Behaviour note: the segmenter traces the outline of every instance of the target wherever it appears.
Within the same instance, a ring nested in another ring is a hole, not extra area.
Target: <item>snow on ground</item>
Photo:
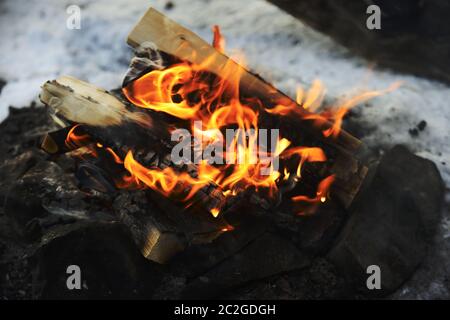
[[[447,202],[450,202],[450,120],[450,87],[433,81],[377,70],[369,71],[370,64],[353,56],[328,38],[312,30],[282,11],[262,0],[175,0],[173,9],[165,9],[166,1],[122,0],[101,0],[97,1],[72,0],[3,0],[0,4],[0,77],[8,82],[0,94],[0,122],[7,116],[9,106],[26,106],[37,97],[41,83],[62,74],[69,74],[109,89],[119,86],[132,53],[125,43],[126,35],[150,4],[207,40],[211,39],[211,25],[219,24],[227,40],[228,53],[238,50],[244,53],[249,67],[258,72],[288,94],[294,95],[297,84],[311,83],[315,78],[320,78],[326,86],[328,96],[335,97],[351,92],[356,88],[382,89],[399,80],[404,83],[401,88],[370,103],[369,107],[361,107],[361,118],[376,129],[363,139],[369,146],[381,143],[387,145],[398,143],[406,144],[419,155],[433,160],[438,166],[447,186]],[[447,275],[450,274],[450,214],[445,211],[439,236],[437,249],[432,253],[429,263],[434,267],[427,271],[427,264],[402,291],[396,294],[396,298],[419,298],[450,297]],[[81,30],[70,30],[66,28],[66,7],[72,4],[81,6]],[[407,131],[415,126],[423,119],[428,123],[425,129],[418,137],[412,137]]]

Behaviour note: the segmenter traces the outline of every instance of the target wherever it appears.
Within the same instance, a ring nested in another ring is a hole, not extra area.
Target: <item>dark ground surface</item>
[[[37,212],[41,210],[27,203],[25,207],[31,210],[23,216],[20,210],[19,219],[11,218],[11,213],[5,213],[5,205],[0,206],[0,294],[2,299],[63,298],[174,298],[179,295],[183,296],[190,293],[183,293],[187,280],[185,276],[174,277],[161,270],[153,262],[145,260],[131,241],[131,236],[119,226],[97,225],[97,222],[87,223],[87,227],[74,221],[57,221],[58,228],[72,228],[75,230],[63,231],[57,230],[58,237],[52,241],[50,249],[44,249],[45,253],[41,254],[44,238],[52,236],[53,228],[42,235],[42,230],[28,221],[34,216],[45,217],[45,213]],[[303,269],[283,272],[279,275],[270,276],[260,275],[266,280],[260,280],[255,284],[239,285],[235,291],[224,290],[218,297],[226,298],[291,299],[311,299],[346,295],[342,280],[337,275],[332,265],[324,259],[314,259],[311,264],[307,258],[308,269],[306,273]],[[28,175],[43,161],[49,157],[38,148],[42,135],[46,132],[54,129],[45,108],[33,106],[29,108],[17,109],[11,108],[9,117],[0,126],[0,134],[5,142],[0,145],[1,176],[3,181],[13,181],[26,173]],[[93,283],[99,282],[99,286],[91,285],[85,295],[71,295],[68,290],[61,292],[61,285],[66,275],[62,268],[72,260],[88,259],[86,268],[99,271],[87,278]],[[164,280],[156,295],[152,288],[158,281],[148,278],[148,273],[156,273]],[[99,279],[96,275],[105,273],[104,265],[120,265],[107,278]],[[134,275],[122,275],[128,280],[116,282],[110,279],[119,274],[123,274],[133,264]],[[2,202],[6,202],[6,197],[13,198],[10,194],[11,185],[1,184]],[[112,242],[115,237],[128,244],[126,250],[119,245],[111,249],[106,243]],[[198,298],[204,295],[211,296],[209,290],[205,291],[201,282],[194,287],[199,286]],[[133,284],[144,283],[147,278],[147,288],[136,286],[132,288],[126,286],[126,282]],[[22,156],[28,159],[8,165],[8,160]],[[64,255],[64,251],[69,247],[80,247],[80,250]],[[40,279],[44,276],[48,278],[49,285],[44,285],[43,291]],[[90,253],[92,246],[100,246],[100,252]],[[64,158],[69,172],[72,164],[69,158]],[[150,271],[141,271],[146,268],[155,269]],[[54,276],[59,272],[64,278]],[[297,290],[306,286],[308,290]],[[105,249],[113,252],[105,254]],[[13,207],[22,208],[21,204]],[[239,268],[241,261],[235,266]],[[108,290],[102,285],[107,284]],[[281,251],[275,246],[274,250]]]
[[[29,256],[28,245],[17,232],[15,227],[10,219],[5,215],[4,208],[4,204],[0,208],[0,270],[1,278],[0,282],[1,294],[2,299],[24,299],[31,298],[32,284],[32,276],[29,264]],[[0,144],[0,158],[1,163],[18,155],[25,150],[36,148],[38,135],[42,132],[30,132],[26,128],[50,128],[50,122],[46,113],[42,108],[37,108],[33,107],[22,109],[11,109],[11,117],[18,119],[15,121],[5,121],[0,125],[0,129],[2,137],[2,144]],[[4,175],[11,173],[2,171],[2,180],[5,181]],[[2,184],[2,190],[6,187]]]
[[[364,266],[353,262],[373,259],[385,267],[387,280],[383,296],[395,290],[414,273],[426,255],[439,215],[442,182],[434,165],[429,161],[414,156],[403,148],[395,148],[389,153],[394,172],[390,172],[391,165],[382,165],[366,188],[366,198],[362,197],[355,209],[350,210],[348,222],[338,238],[331,255],[327,255],[330,245],[326,245],[320,254],[306,252],[302,246],[303,234],[291,238],[282,236],[271,226],[244,228],[220,237],[218,242],[210,246],[192,248],[176,258],[169,266],[162,266],[143,258],[126,227],[118,222],[108,207],[102,204],[105,200],[103,196],[87,197],[77,189],[73,174],[74,161],[65,156],[56,159],[50,158],[38,148],[41,135],[53,129],[45,108],[32,106],[28,108],[10,110],[10,116],[0,126],[3,142],[0,146],[1,199],[3,204],[0,209],[0,299],[63,298],[148,298],[165,299],[184,298],[293,299],[367,298],[374,295],[353,282],[365,275]],[[83,290],[70,291],[65,288],[65,267],[75,261],[83,270]],[[214,257],[232,243],[238,242],[253,232],[257,234],[232,254],[216,261]],[[56,198],[64,204],[65,212],[56,214],[50,201]],[[420,201],[411,207],[411,195],[418,191],[421,195]],[[320,217],[309,224],[311,228],[317,228]],[[374,198],[380,211],[371,210]],[[374,228],[380,219],[384,221],[380,228]],[[391,188],[386,198],[384,188]],[[351,246],[352,257],[345,248]],[[403,165],[404,161],[410,163],[409,168]],[[412,171],[418,171],[416,175],[410,176]],[[87,216],[76,212],[89,212]],[[421,179],[424,171],[427,179]],[[371,241],[378,236],[380,241]]]

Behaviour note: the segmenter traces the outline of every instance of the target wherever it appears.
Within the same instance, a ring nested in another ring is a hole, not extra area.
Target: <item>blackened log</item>
[[[224,261],[214,268],[189,282],[181,294],[181,297],[187,299],[195,299],[216,298],[232,289],[243,285],[252,281],[256,281],[261,279],[295,270],[300,270],[307,267],[310,263],[310,258],[302,253],[289,242],[277,235],[267,232],[262,235],[251,242],[240,251]]]
[[[164,273],[160,266],[143,258],[132,239],[130,232],[123,224],[116,222],[94,221],[85,220],[70,224],[53,226],[46,234],[42,242],[31,250],[32,258],[30,262],[33,274],[32,280],[33,292],[33,298],[38,299],[147,299],[153,292]],[[82,284],[81,290],[68,290],[67,281],[67,270],[70,265],[79,266],[81,270]]]

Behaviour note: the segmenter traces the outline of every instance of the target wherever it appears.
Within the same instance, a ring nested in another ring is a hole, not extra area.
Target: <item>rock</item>
[[[420,132],[424,131],[427,125],[427,122],[423,120],[417,124],[415,128],[412,128],[408,130],[409,134],[413,137],[417,137],[418,136]]]
[[[427,124],[428,123],[424,120],[422,120],[422,122],[421,120],[417,126],[418,130],[422,131],[426,128]]]
[[[42,205],[42,198],[47,194],[51,192],[47,185],[47,181],[51,183],[51,177],[57,177],[62,174],[62,173],[58,166],[52,162],[40,161],[40,162],[27,171],[22,177],[11,183],[10,188],[5,198],[5,214],[15,222],[19,231],[22,230],[31,219],[45,215],[45,211]],[[56,190],[57,185],[53,184]]]
[[[410,129],[409,128],[408,132],[412,137],[416,137],[420,134],[419,133],[418,129],[414,128]]]
[[[27,241],[31,242],[39,239],[42,235],[43,231],[42,226],[38,218],[33,218],[26,223],[24,230],[24,236]]]
[[[54,225],[71,223],[79,219],[106,220],[113,220],[113,213],[108,211],[108,199],[102,194],[90,194],[80,191],[73,173],[64,171],[57,163],[45,159],[39,150],[31,149],[31,150],[9,161],[5,161],[2,167],[6,169],[0,174],[6,181],[0,189],[0,198],[5,204],[5,213],[13,222],[17,233],[25,237],[30,241],[38,239],[45,229]]]
[[[25,152],[14,158],[3,161],[0,165],[0,180],[2,183],[0,186],[0,201],[4,202],[11,187],[16,181],[20,178],[31,168],[44,158],[43,152],[36,150],[30,150]]]
[[[234,300],[257,300],[261,299],[268,300],[285,300],[289,299],[302,300],[311,300],[350,299],[355,298],[350,288],[347,287],[344,279],[340,278],[333,264],[322,258],[315,258],[308,267],[298,270],[249,284],[231,292],[223,298]]]
[[[443,196],[444,186],[438,170],[433,162],[414,155],[402,146],[396,146],[385,154],[376,167],[370,169],[370,175],[350,211],[350,216],[328,257],[338,268],[346,278],[365,294],[385,294],[393,291],[410,278],[425,256],[428,245],[434,234],[439,219]],[[378,265],[381,269],[381,290],[369,291],[366,286],[366,281],[368,277],[366,270],[369,265]]]
[[[58,165],[51,161],[41,160],[31,168],[27,170],[23,176],[14,181],[10,181],[9,189],[5,198],[5,214],[15,222],[19,231],[23,230],[27,223],[34,218],[41,218],[49,213],[44,207],[53,208],[52,203],[54,200],[60,205],[75,206],[78,199],[78,204],[82,205],[81,199],[85,196],[77,189],[73,176],[65,174]]]
[[[318,30],[328,35],[354,52],[376,62],[380,65],[404,72],[406,72],[450,82],[450,48],[446,40],[450,35],[450,25],[447,20],[450,13],[450,3],[446,0],[376,0],[372,1],[360,0],[349,1],[343,0],[269,0],[269,1]],[[381,29],[370,30],[365,24],[368,18],[367,7],[372,4],[378,5],[381,11]]]
[[[44,236],[42,242],[34,255],[34,265],[33,294],[35,298],[50,299],[105,299],[150,298],[154,287],[158,284],[161,275],[160,266],[145,259],[138,250],[129,231],[123,224],[115,222],[79,222],[69,225],[55,227]],[[80,266],[82,289],[78,290],[68,290],[66,283],[69,274],[66,272],[69,265],[75,265]]]
[[[6,159],[9,159],[18,156],[31,149],[38,150],[37,146],[40,144],[40,140],[43,134],[54,129],[50,118],[47,114],[46,109],[41,107],[16,108],[10,107],[8,116],[4,121],[0,123],[0,134],[2,138],[2,142],[0,145],[0,164]]]
[[[277,235],[269,233],[265,233],[240,251],[214,267],[209,271],[191,281],[186,287],[182,293],[182,298],[189,299],[215,298],[226,293],[231,289],[241,286],[247,283],[290,271],[305,268],[310,263],[310,259],[302,253],[288,241]]]
[[[210,243],[199,244],[190,246],[176,256],[171,262],[171,268],[177,275],[181,275],[190,278],[194,278],[206,272],[243,249],[247,245],[262,235],[267,229],[267,222],[260,219],[250,212],[246,211],[244,212],[234,212],[229,219],[231,224],[237,227],[230,232],[226,232]]]
[[[172,1],[167,1],[164,7],[166,9],[164,10],[169,10],[173,9],[175,5],[174,4]]]
[[[328,201],[321,205],[313,215],[302,217],[294,216],[292,222],[290,223],[290,227],[284,227],[279,230],[291,239],[296,246],[304,252],[314,256],[328,252],[346,217],[346,212],[344,208],[336,202]],[[287,229],[291,231],[295,230],[294,234],[287,233]]]

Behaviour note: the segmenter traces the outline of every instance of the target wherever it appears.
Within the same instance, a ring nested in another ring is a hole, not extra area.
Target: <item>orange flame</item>
[[[218,208],[212,208],[210,211],[210,212],[214,217],[218,217],[219,213],[220,213],[220,209]]]
[[[347,99],[345,99],[337,105],[326,108],[323,112],[317,113],[303,113],[299,106],[311,112],[316,112],[321,106],[324,98],[325,92],[323,85],[319,80],[315,79],[304,100],[304,91],[300,86],[297,90],[297,96],[296,101],[298,105],[294,104],[285,105],[279,104],[272,108],[266,108],[267,113],[276,114],[282,116],[293,114],[300,117],[305,120],[313,120],[320,126],[329,121],[333,124],[329,127],[322,130],[325,137],[330,137],[337,138],[341,130],[343,119],[348,112],[350,110],[356,106],[369,100],[397,89],[402,84],[399,82],[394,83],[386,89],[377,91],[367,91]]]
[[[86,134],[77,134],[76,132],[77,128],[81,128],[80,127],[79,123],[70,129],[66,137],[65,141],[65,145],[70,149],[74,149],[85,145],[89,140],[89,136]]]
[[[336,108],[334,108],[335,111],[331,113],[330,117],[333,121],[333,126],[323,132],[324,136],[327,137],[331,136],[335,138],[339,135],[341,128],[343,119],[349,110],[360,104],[365,102],[371,99],[392,91],[396,89],[400,86],[400,82],[396,82],[386,89],[377,91],[368,91],[353,97],[345,101]]]
[[[239,139],[235,137],[222,156],[233,166],[226,164],[221,170],[203,161],[198,167],[197,178],[193,178],[187,174],[177,173],[170,169],[158,170],[149,170],[137,163],[129,153],[125,160],[125,168],[148,186],[167,195],[175,193],[176,187],[178,183],[194,185],[185,200],[190,199],[195,192],[210,183],[215,183],[225,191],[246,188],[250,186],[269,189],[269,193],[273,195],[277,190],[276,181],[280,175],[278,171],[270,169],[270,163],[255,161],[255,156],[258,138],[258,112],[248,105],[241,101],[239,93],[239,83],[242,70],[236,70],[231,61],[224,66],[222,77],[212,80],[205,75],[206,64],[215,62],[211,60],[200,66],[183,63],[175,64],[163,70],[151,71],[128,86],[123,91],[126,97],[135,105],[161,112],[192,122],[192,132],[201,138],[203,144],[216,139],[221,135],[220,130],[233,125],[243,132],[254,129],[255,135],[246,139]],[[224,42],[219,29],[215,27],[215,46],[221,49]],[[277,143],[278,155],[285,149],[286,139],[282,139]],[[201,120],[203,127],[199,128],[195,127],[195,120]],[[267,175],[261,174],[261,169],[266,169],[271,173]],[[195,103],[191,100],[192,94],[196,96]],[[263,156],[270,157],[268,152]]]
[[[166,196],[185,202],[187,206],[198,191],[212,183],[220,187],[225,197],[233,197],[243,190],[251,187],[257,190],[267,190],[269,197],[275,197],[278,191],[278,184],[295,175],[294,181],[301,179],[302,167],[305,162],[324,162],[328,159],[320,147],[291,146],[291,141],[282,137],[278,138],[272,152],[268,150],[256,150],[258,143],[259,115],[265,112],[282,116],[298,116],[305,120],[313,120],[318,126],[332,120],[332,125],[322,129],[324,136],[336,138],[339,134],[343,117],[354,106],[393,89],[363,93],[321,113],[313,113],[321,107],[324,97],[324,85],[317,79],[307,92],[298,88],[296,103],[287,99],[274,106],[267,106],[257,98],[243,98],[239,91],[239,83],[244,69],[235,67],[230,59],[223,67],[220,77],[207,72],[209,64],[214,63],[214,54],[200,65],[183,62],[173,64],[161,70],[153,70],[127,85],[123,90],[125,97],[136,106],[158,112],[162,112],[185,122],[190,128],[192,133],[201,140],[201,148],[214,141],[223,141],[223,130],[232,128],[239,132],[248,132],[253,130],[254,134],[242,138],[238,135],[234,136],[232,141],[225,149],[222,155],[223,164],[211,164],[203,160],[196,166],[196,174],[192,175],[186,172],[178,172],[173,168],[146,167],[135,159],[132,152],[128,152],[123,161],[110,147],[105,148],[113,157],[115,162],[123,165],[130,175],[122,178],[116,185],[120,188],[133,188],[148,187]],[[292,198],[293,202],[305,208],[298,214],[311,214],[319,204],[326,201],[335,176],[331,175],[319,182],[315,197],[310,198],[304,195],[297,195]],[[267,159],[278,157],[299,162],[295,169],[284,167],[283,175]],[[214,36],[213,45],[219,52],[224,53],[225,41],[218,26],[213,26]],[[221,207],[210,209],[211,214],[216,217],[221,213]],[[84,138],[73,134],[74,127],[69,134],[71,141]],[[232,226],[221,231],[232,231]],[[200,119],[201,127],[196,125]],[[267,174],[261,174],[264,169]]]
[[[331,175],[322,180],[319,184],[318,188],[316,192],[316,196],[312,198],[302,195],[291,197],[294,202],[305,204],[311,204],[312,206],[307,207],[307,209],[303,211],[298,212],[299,215],[307,215],[313,213],[316,209],[319,204],[323,203],[327,200],[329,191],[330,188],[335,179],[335,175]]]
[[[112,148],[108,147],[106,147],[106,149],[112,156],[114,160],[117,164],[122,164],[124,163],[122,159],[114,152]]]
[[[297,177],[301,177],[301,170],[302,166],[306,161],[311,162],[322,162],[326,161],[326,157],[322,149],[315,147],[296,147],[288,150],[284,153],[283,154],[284,157],[289,157],[293,155],[299,155],[301,160],[300,160],[296,173]]]
[[[214,33],[213,42],[213,47],[217,50],[222,53],[224,53],[225,49],[225,40],[221,33],[220,29],[218,25],[214,25],[213,28],[213,35]]]

